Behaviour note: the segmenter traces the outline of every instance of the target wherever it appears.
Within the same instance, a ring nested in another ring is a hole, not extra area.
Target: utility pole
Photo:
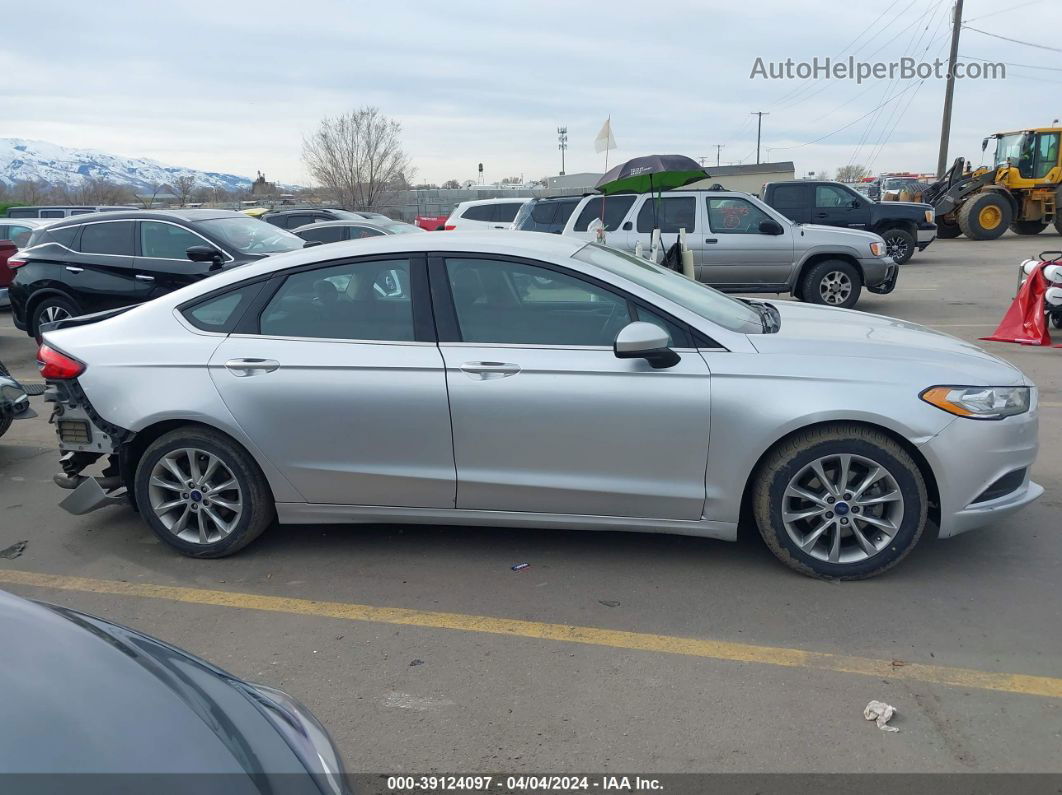
[[[767,112],[751,112],[751,115],[757,115],[758,119],[757,124],[757,136],[756,159],[756,163],[760,164],[760,148],[761,140],[762,120],[762,116],[767,115],[771,115]]]
[[[716,165],[717,167],[720,166],[720,154],[721,150],[726,145],[717,144],[713,146],[715,146],[717,150]]]
[[[567,141],[568,139],[566,126],[557,128],[558,138],[558,148],[561,153],[562,164],[560,172],[561,176],[565,175],[565,151],[567,147]]]
[[[962,19],[963,0],[955,0],[955,5],[953,11],[953,24],[947,75],[946,80],[946,86],[937,169],[938,180],[942,177],[947,167],[948,149],[952,112],[956,63],[958,55],[958,48]]]

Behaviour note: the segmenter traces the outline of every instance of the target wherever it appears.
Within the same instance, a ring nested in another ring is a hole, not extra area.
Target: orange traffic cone
[[[1017,295],[993,335],[981,338],[983,340],[1042,346],[1051,346],[1052,342],[1044,309],[1044,297],[1049,285],[1043,273],[1045,267],[1054,263],[1043,262],[1031,272],[1020,288]]]

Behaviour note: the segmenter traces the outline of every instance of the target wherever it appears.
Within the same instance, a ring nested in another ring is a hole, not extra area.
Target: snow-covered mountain
[[[69,148],[43,141],[14,138],[0,138],[0,183],[10,186],[21,181],[40,181],[53,185],[76,187],[93,178],[130,186],[136,190],[150,192],[153,185],[167,185],[180,176],[191,175],[196,179],[197,186],[230,190],[246,190],[253,180],[240,176],[164,165],[154,160],[124,157],[94,150]]]

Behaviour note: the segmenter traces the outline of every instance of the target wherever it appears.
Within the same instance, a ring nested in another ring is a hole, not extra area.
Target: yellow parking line
[[[1062,698],[1062,678],[996,672],[808,651],[794,648],[763,646],[741,643],[462,614],[281,597],[247,593],[104,580],[0,569],[0,583],[81,592],[162,599],[184,603],[255,610],[347,620],[483,633],[697,657],[730,662],[753,663],[918,681],[975,689],[1057,698]]]

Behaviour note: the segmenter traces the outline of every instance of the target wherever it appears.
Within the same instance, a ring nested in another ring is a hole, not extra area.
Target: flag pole
[[[608,160],[609,148],[608,144],[611,137],[611,127],[610,122],[611,116],[609,113],[606,123],[608,133],[605,144],[605,158],[604,173],[608,173]],[[600,219],[603,227],[604,227],[605,201],[606,199],[604,194],[602,194],[601,211],[601,215]]]

